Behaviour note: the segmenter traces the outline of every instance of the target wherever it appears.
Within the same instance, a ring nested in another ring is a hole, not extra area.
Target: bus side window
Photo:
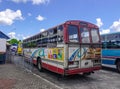
[[[58,30],[57,35],[58,33],[57,37],[57,41],[60,42],[58,43],[63,42],[63,26],[61,24],[58,28],[57,26],[57,32]]]
[[[46,47],[47,47],[48,37],[48,32],[46,31],[44,32],[42,32],[41,35],[41,45],[39,46]]]
[[[42,42],[41,43],[41,39],[40,39],[38,40],[37,41],[37,46],[40,47]]]
[[[102,42],[102,48],[108,49],[107,48],[109,49],[120,48],[120,45],[116,42],[118,41],[111,41],[111,40],[107,42]]]
[[[40,47],[41,47],[41,34],[39,34],[37,39],[36,42],[37,46]]]
[[[48,47],[56,47],[57,45],[57,39],[56,41],[57,37],[57,28],[52,28],[54,29],[50,29],[48,32],[48,38],[47,43],[48,41],[47,46]]]
[[[48,43],[57,43],[56,37],[57,39],[57,28],[55,28],[48,31],[48,33],[49,37],[48,35]]]

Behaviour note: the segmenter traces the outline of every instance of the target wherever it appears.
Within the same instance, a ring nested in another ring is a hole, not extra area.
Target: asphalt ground
[[[12,86],[12,89],[120,89],[120,74],[116,72],[116,70],[112,68],[113,69],[109,68],[103,67],[103,69],[99,71],[96,71],[95,73],[88,76],[84,76],[79,74],[71,76],[68,76],[64,78],[57,74],[49,71],[47,70],[42,71],[44,72],[39,72],[35,66],[28,62],[25,62],[21,56],[14,56],[12,61],[11,64],[0,65],[0,79],[1,81],[6,80],[7,81],[9,80],[11,86],[10,87],[10,88],[1,88],[1,85],[0,87],[0,89],[11,89]],[[0,86],[1,84],[1,82],[0,81]],[[2,86],[3,87],[3,84]]]
[[[30,72],[26,70],[24,70],[21,68],[14,66],[16,65],[10,64],[3,64],[5,65],[0,65],[0,89],[59,89],[55,86],[54,86],[50,83],[46,81],[41,78],[34,75]]]

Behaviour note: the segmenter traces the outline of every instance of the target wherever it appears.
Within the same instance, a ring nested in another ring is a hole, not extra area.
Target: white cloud
[[[30,13],[28,13],[28,16],[32,16],[32,14]]]
[[[103,23],[101,19],[102,18],[96,18],[97,23],[95,24],[100,28],[103,24]]]
[[[12,0],[13,2],[18,3],[25,3],[29,1],[30,0]]]
[[[13,2],[18,3],[23,3],[32,2],[32,4],[37,5],[41,4],[45,4],[49,3],[49,0],[12,0]]]
[[[32,4],[36,4],[36,5],[49,3],[49,0],[32,0]]]
[[[100,34],[106,34],[112,32],[120,32],[120,18],[118,21],[114,21],[112,25],[107,29],[102,29],[100,32]]]
[[[110,29],[102,29],[100,32],[100,34],[105,34],[110,33]]]
[[[16,34],[16,32],[10,32],[9,34],[8,32],[8,36],[12,39],[14,38],[18,40],[22,40],[27,38],[31,36],[25,36],[22,34]]]
[[[11,38],[16,38],[16,33],[15,32],[11,32],[7,34],[9,35],[8,36]]]
[[[96,18],[96,22],[97,20],[96,25],[100,28],[101,28],[101,27],[103,24],[102,20],[100,19],[102,18]],[[100,29],[100,33],[101,34],[105,34],[110,33],[111,28],[110,30],[110,28],[106,29]]]
[[[112,25],[110,27],[111,30],[116,31],[120,31],[120,18],[118,21],[114,21]]]
[[[23,39],[26,39],[30,37],[31,36],[23,36]]]
[[[10,9],[6,9],[5,11],[1,11],[0,14],[0,24],[7,25],[12,25],[15,19],[16,20],[23,20],[22,14],[20,10],[14,11]]]
[[[45,29],[40,29],[40,33],[41,32],[45,31]]]
[[[25,36],[22,34],[17,34],[16,37],[19,38],[23,38]]]
[[[113,24],[106,29],[101,29],[100,34],[106,34],[112,32],[120,32],[120,18],[118,21],[114,21]],[[97,23],[96,23],[99,27],[100,28],[103,24],[103,23],[101,19],[102,18],[98,18],[96,19]]]
[[[45,18],[40,15],[39,14],[36,18],[37,20],[42,21],[45,19]]]
[[[120,18],[118,21],[114,21],[112,25],[111,26],[110,25],[108,29],[101,29],[100,34],[106,34],[112,32],[120,32]],[[97,22],[97,24],[100,28],[103,24],[100,18],[97,18],[96,20]]]
[[[22,34],[17,34],[17,36],[16,37],[21,40],[25,39],[31,36],[25,36]]]

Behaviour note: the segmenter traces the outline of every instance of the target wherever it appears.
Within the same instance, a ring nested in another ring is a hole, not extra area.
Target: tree
[[[20,42],[16,39],[12,39],[8,42],[11,44],[18,44]]]

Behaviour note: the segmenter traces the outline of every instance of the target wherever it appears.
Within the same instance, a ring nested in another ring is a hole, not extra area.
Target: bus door
[[[78,25],[73,25],[69,24],[68,27],[68,40],[69,38],[68,45],[68,67],[71,68],[79,68],[80,66],[80,59],[79,54],[80,50],[79,37],[79,29]]]
[[[68,25],[69,42],[68,46],[69,50],[69,58],[68,62],[69,68],[86,68],[93,67],[93,63],[91,59],[88,57],[91,55],[89,51],[90,49],[91,51],[90,46],[90,33],[88,28],[79,28],[79,26],[75,25]]]
[[[86,28],[87,27],[82,27],[80,28],[81,38],[80,36],[81,40],[81,52],[80,50],[81,54],[80,52],[81,57],[80,58],[81,62],[81,66],[79,67],[84,68],[93,67],[98,65],[101,64],[101,59],[100,61],[101,53],[100,42],[100,38],[98,33],[98,29]]]
[[[80,46],[80,50],[79,54],[80,60],[80,68],[86,68],[93,67],[93,63],[90,57],[91,56],[92,56],[94,55],[90,52],[94,49],[91,48],[91,44],[90,33],[89,29],[86,27],[80,27],[80,44],[81,42]]]
[[[92,54],[93,54],[95,55],[91,56],[91,58],[93,62],[93,66],[101,66],[101,50],[102,44],[101,44],[99,30],[96,28],[90,28],[90,32],[91,36],[90,39],[91,37],[91,42]]]

